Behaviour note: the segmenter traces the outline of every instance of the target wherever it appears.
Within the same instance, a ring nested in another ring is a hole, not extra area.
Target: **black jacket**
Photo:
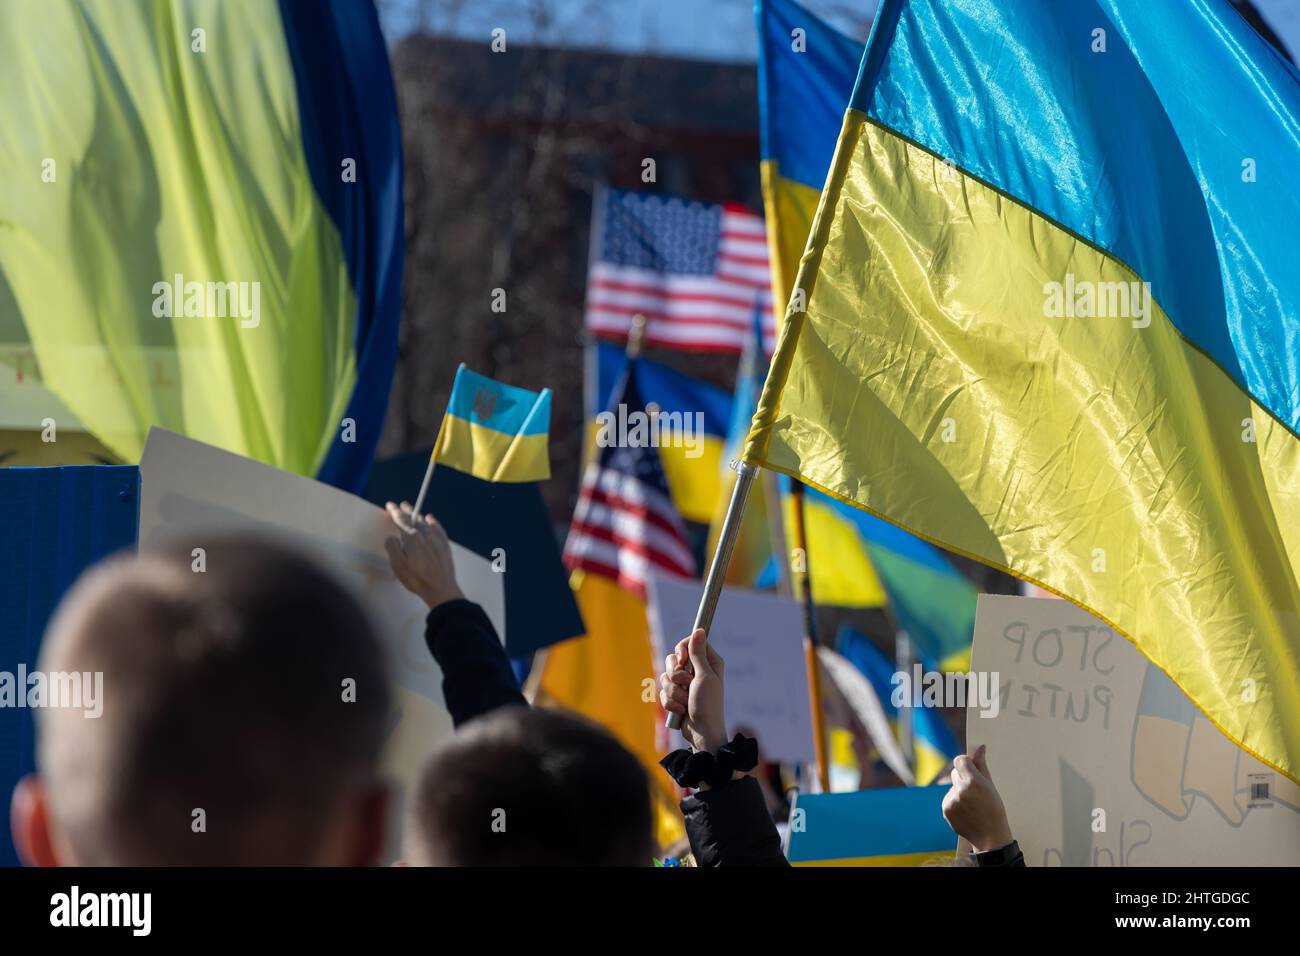
[[[479,605],[464,599],[446,602],[431,610],[426,619],[426,643],[443,673],[443,691],[446,705],[455,726],[503,706],[527,705],[500,640],[489,618]]]
[[[426,619],[426,643],[443,672],[443,691],[446,705],[455,726],[504,706],[529,706],[519,689],[508,658],[489,618],[479,605],[464,599],[447,602],[431,610]],[[681,805],[691,846],[699,866],[742,865],[788,865],[781,851],[780,841],[757,780],[744,776],[721,787],[688,796]]]
[[[719,787],[694,793],[681,802],[688,838],[698,866],[789,866],[782,852],[780,838],[769,812],[760,784],[753,777],[743,776]]]
[[[971,853],[971,858],[976,867],[991,868],[1025,868],[1026,864],[1023,853],[1019,847],[1018,842],[1014,840],[1004,847],[981,853]]]

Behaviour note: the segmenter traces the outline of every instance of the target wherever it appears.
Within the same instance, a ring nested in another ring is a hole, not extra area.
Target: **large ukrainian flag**
[[[1046,3],[1037,0],[882,0],[796,283],[806,296],[806,311],[789,310],[745,453],[746,460],[795,475],[920,535],[1057,592],[1111,622],[1167,673],[1226,734],[1294,780],[1300,773],[1300,441],[1300,276],[1294,246],[1300,203],[1293,179],[1300,160],[1300,76],[1223,1]]]
[[[150,426],[155,424],[298,473],[313,474],[348,489],[361,490],[384,418],[395,355],[403,253],[401,138],[386,48],[371,0],[4,0],[0,10],[0,262],[0,361],[24,361],[99,442],[121,461],[136,462]]]

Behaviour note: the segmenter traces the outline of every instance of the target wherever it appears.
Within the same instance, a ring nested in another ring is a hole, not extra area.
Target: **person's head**
[[[26,863],[42,865],[283,865],[376,863],[382,850],[387,792],[377,769],[386,730],[389,691],[382,649],[364,611],[342,586],[308,560],[278,545],[249,537],[223,536],[105,561],[88,571],[63,599],[46,633],[39,669],[44,673],[102,674],[102,712],[97,718],[73,708],[37,710],[37,773],[22,780],[14,792],[12,814],[15,842]]]
[[[639,761],[605,730],[582,718],[558,712],[512,706],[473,721],[433,752],[423,769],[412,804],[405,854],[410,864],[432,866],[549,865],[649,865],[654,851],[649,781]]]

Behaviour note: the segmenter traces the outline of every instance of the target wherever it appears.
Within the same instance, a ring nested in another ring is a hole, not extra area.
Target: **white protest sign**
[[[990,773],[1007,807],[1011,826],[1030,866],[1293,865],[1300,859],[1300,788],[1229,741],[1168,678],[1123,637],[1093,616],[1062,600],[980,595],[971,660],[972,672],[997,675],[1000,705],[996,717],[981,717],[974,707],[968,708],[968,748],[987,744]]]
[[[394,682],[394,709],[384,763],[386,771],[404,787],[412,783],[422,762],[435,743],[453,731],[441,690],[442,674],[423,639],[427,607],[393,578],[383,541],[394,534],[390,517],[381,509],[338,489],[155,427],[150,431],[140,465],[139,546],[144,547],[181,537],[201,548],[203,535],[248,531],[272,537],[296,548],[333,572],[364,604],[387,649]],[[482,605],[504,642],[504,590],[501,575],[493,573],[490,562],[455,543],[451,544],[458,582],[466,597]]]
[[[725,588],[717,608],[708,639],[725,661],[725,712],[728,734],[742,731],[756,738],[763,760],[803,764],[815,759],[803,638],[803,611],[794,600],[739,589]],[[678,641],[690,634],[704,586],[699,581],[653,576],[649,585],[648,619],[657,650],[656,663],[661,663]]]

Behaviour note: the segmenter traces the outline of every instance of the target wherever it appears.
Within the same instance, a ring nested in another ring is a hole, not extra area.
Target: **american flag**
[[[625,342],[636,315],[646,316],[645,345],[691,350],[741,352],[752,331],[756,308],[762,310],[766,351],[771,354],[775,337],[769,261],[764,219],[743,207],[695,202],[653,194],[603,188],[596,195],[586,313],[586,329],[601,338]]]
[[[673,505],[658,449],[646,443],[627,447],[616,442],[600,449],[596,459],[587,467],[563,554],[565,564],[570,570],[581,569],[616,579],[620,587],[645,598],[647,579],[652,571],[693,577],[696,565],[679,515]],[[635,380],[636,362],[629,364],[614,412],[622,404],[628,413],[645,411]]]

